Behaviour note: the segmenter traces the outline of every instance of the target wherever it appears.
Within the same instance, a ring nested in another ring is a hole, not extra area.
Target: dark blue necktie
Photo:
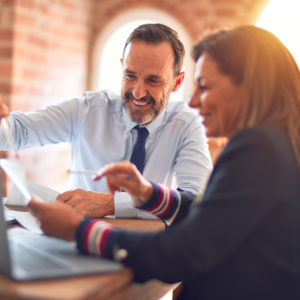
[[[136,166],[141,173],[143,173],[144,166],[145,160],[145,143],[149,133],[147,129],[144,127],[135,126],[134,128],[137,132],[137,140],[135,145],[134,146],[130,160],[130,162],[131,162],[136,165]]]

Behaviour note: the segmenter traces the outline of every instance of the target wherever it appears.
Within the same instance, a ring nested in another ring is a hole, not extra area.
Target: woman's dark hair
[[[240,122],[239,128],[257,125],[266,125],[278,128],[288,133],[299,164],[300,164],[300,71],[292,55],[279,39],[274,35],[268,31],[251,25],[246,25],[231,29],[223,30],[207,35],[195,45],[192,51],[192,56],[196,62],[204,53],[216,62],[220,72],[230,77],[233,82],[244,87],[246,98],[242,106]]]

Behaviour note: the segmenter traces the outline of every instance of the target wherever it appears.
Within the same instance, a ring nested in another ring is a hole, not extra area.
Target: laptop
[[[1,200],[0,203],[0,274],[17,281],[40,280],[74,276],[91,275],[117,271],[122,270],[122,264],[95,256],[80,254],[74,245],[66,241],[38,234],[19,227],[9,228],[4,216],[4,208]],[[0,200],[2,195],[2,184],[0,184]]]

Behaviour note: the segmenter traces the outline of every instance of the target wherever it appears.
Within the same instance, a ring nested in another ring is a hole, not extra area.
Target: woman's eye
[[[199,88],[202,90],[207,90],[208,87],[205,85],[199,85]]]
[[[135,79],[135,75],[131,74],[124,74],[124,77],[128,79]]]

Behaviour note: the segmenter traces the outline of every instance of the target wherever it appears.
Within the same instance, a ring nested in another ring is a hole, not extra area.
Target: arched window
[[[166,14],[154,9],[146,9],[135,9],[127,12],[119,16],[110,23],[106,27],[101,33],[96,42],[93,58],[92,73],[92,89],[109,89],[119,94],[121,89],[122,71],[120,60],[125,42],[130,33],[138,26],[145,23],[162,23],[174,29],[178,32],[179,36],[185,47],[186,53],[183,69],[186,73],[184,82],[180,89],[174,93],[171,94],[171,100],[179,101],[182,100],[189,101],[192,91],[192,84],[193,64],[190,55],[190,41],[188,35],[178,21]]]

